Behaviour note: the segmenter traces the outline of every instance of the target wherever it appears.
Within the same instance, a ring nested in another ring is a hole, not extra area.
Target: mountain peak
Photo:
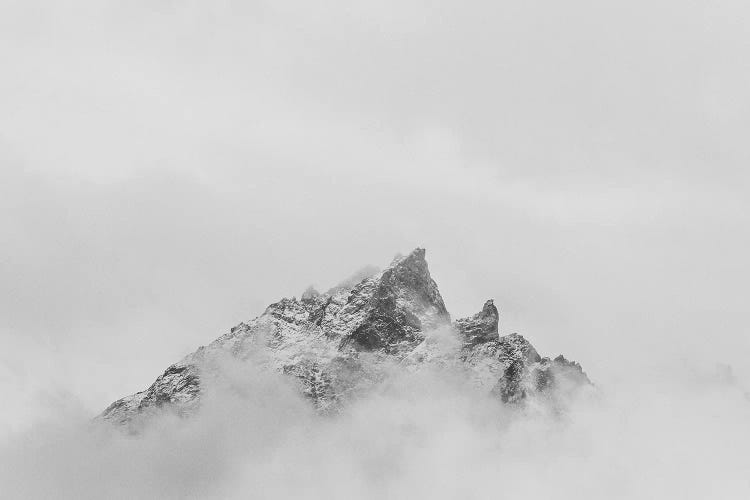
[[[427,264],[425,256],[426,256],[426,249],[418,247],[406,255],[399,253],[396,254],[387,268],[394,268],[402,266],[413,266],[421,268],[426,268]]]
[[[488,299],[485,303],[482,310],[480,314],[493,317],[497,320],[499,317],[499,313],[494,303],[494,299]]]
[[[432,280],[425,258],[425,249],[417,248],[405,257],[397,257],[388,268],[370,280],[364,281],[353,289],[349,302],[362,305],[357,309],[364,312],[362,323],[345,338],[342,345],[365,351],[378,350],[393,352],[410,348],[425,339],[422,332],[450,323],[450,317],[440,294],[436,283]]]
[[[404,260],[408,260],[425,261],[426,252],[425,248],[418,247],[413,250],[405,257],[404,256]]]
[[[485,302],[481,311],[471,317],[458,319],[454,324],[456,328],[462,335],[467,344],[473,345],[499,339],[498,327],[499,319],[499,313],[492,298]]]
[[[437,285],[430,275],[423,248],[417,248],[405,256],[398,256],[383,272],[369,266],[322,295],[310,286],[299,299],[285,298],[271,305],[257,318],[241,323],[214,341],[170,367],[146,390],[116,401],[102,413],[102,419],[123,424],[165,406],[185,415],[199,410],[206,377],[221,376],[212,360],[229,355],[243,362],[253,358],[260,349],[268,360],[267,367],[298,380],[301,392],[321,411],[332,411],[363,387],[372,387],[385,377],[389,360],[412,361],[417,369],[435,361],[463,366],[479,385],[507,402],[520,402],[529,396],[545,391],[545,401],[555,400],[548,395],[558,387],[590,384],[579,365],[564,358],[542,358],[528,341],[518,334],[498,337],[499,313],[492,299],[487,300],[480,311],[471,317],[451,321]],[[438,329],[457,337],[459,349],[444,356],[431,356],[436,337],[431,334]]]

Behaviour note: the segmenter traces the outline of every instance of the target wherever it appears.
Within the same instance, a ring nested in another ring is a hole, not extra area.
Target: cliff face
[[[203,380],[214,375],[207,361],[218,356],[229,356],[240,361],[258,363],[264,368],[288,375],[298,382],[300,390],[320,412],[336,411],[349,399],[372,387],[382,375],[380,367],[396,363],[408,370],[418,370],[425,366],[443,366],[447,364],[465,371],[475,383],[508,404],[519,403],[531,397],[547,398],[591,383],[579,365],[560,356],[553,359],[541,357],[530,343],[519,334],[500,336],[498,331],[499,313],[492,300],[488,300],[478,314],[452,322],[436,284],[430,275],[424,249],[417,249],[404,257],[397,257],[384,271],[371,270],[324,293],[309,289],[299,298],[286,298],[271,305],[257,318],[233,327],[229,332],[170,367],[146,390],[116,401],[101,414],[100,418],[122,424],[165,406],[187,416],[200,405]],[[452,340],[448,349],[435,339],[447,337]]]

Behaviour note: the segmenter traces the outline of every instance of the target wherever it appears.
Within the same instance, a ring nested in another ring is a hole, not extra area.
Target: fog
[[[746,448],[750,443],[750,401],[726,372],[687,376],[684,385],[672,385],[657,381],[638,393],[617,392],[612,397],[590,392],[573,401],[563,414],[549,412],[542,406],[510,408],[474,389],[455,373],[432,371],[408,374],[396,371],[383,384],[336,416],[318,416],[287,380],[252,368],[253,364],[225,362],[222,380],[205,386],[204,408],[187,421],[167,414],[149,423],[140,435],[127,435],[107,425],[85,424],[86,412],[68,412],[6,442],[0,454],[0,473],[5,495],[14,498],[449,498],[743,498],[750,490],[746,473]]]
[[[511,497],[746,498],[750,335],[747,328],[748,210],[749,8],[745,2],[408,2],[149,2],[0,0],[0,382],[4,409],[0,416],[1,489],[17,497],[208,497],[361,496]],[[299,296],[310,283],[326,289],[365,264],[382,265],[417,246],[426,247],[430,269],[454,318],[473,314],[491,296],[500,309],[500,333],[522,332],[542,354],[563,354],[582,363],[602,397],[573,403],[563,419],[541,414],[517,416],[432,374],[360,403],[334,422],[320,419],[269,375],[247,374],[241,396],[217,388],[218,410],[189,422],[163,421],[139,439],[90,428],[90,419],[115,399],[147,387],[164,368],[284,296]]]

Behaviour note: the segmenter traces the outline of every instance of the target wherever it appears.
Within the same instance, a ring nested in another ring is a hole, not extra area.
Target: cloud
[[[338,416],[320,416],[297,393],[289,380],[254,368],[254,364],[225,362],[221,375],[208,388],[202,409],[190,420],[164,414],[150,421],[139,435],[128,435],[106,425],[93,425],[78,411],[60,412],[51,405],[49,421],[4,441],[0,450],[0,483],[9,498],[316,498],[519,498],[646,498],[742,498],[750,492],[744,450],[750,443],[746,422],[750,414],[750,402],[737,384],[721,372],[674,376],[665,372],[649,386],[632,386],[572,401],[565,414],[550,413],[542,407],[510,408],[468,386],[464,379],[441,371],[397,372]]]

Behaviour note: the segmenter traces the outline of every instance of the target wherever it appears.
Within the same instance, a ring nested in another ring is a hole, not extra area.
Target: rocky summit
[[[361,394],[383,378],[383,367],[396,365],[407,370],[419,370],[427,366],[446,370],[457,369],[468,375],[473,384],[507,404],[516,405],[532,400],[556,401],[560,395],[591,384],[579,364],[558,356],[553,359],[542,357],[526,339],[517,333],[499,336],[499,311],[492,300],[487,300],[478,314],[452,321],[435,282],[430,275],[424,249],[418,248],[406,256],[397,256],[384,271],[368,268],[323,294],[309,287],[299,298],[285,298],[271,305],[257,318],[233,327],[229,332],[170,367],[147,389],[114,402],[99,417],[104,420],[124,424],[162,408],[171,409],[182,415],[188,415],[200,406],[204,382],[217,375],[210,360],[225,357],[287,375],[320,412],[335,412],[344,407],[347,400]]]

